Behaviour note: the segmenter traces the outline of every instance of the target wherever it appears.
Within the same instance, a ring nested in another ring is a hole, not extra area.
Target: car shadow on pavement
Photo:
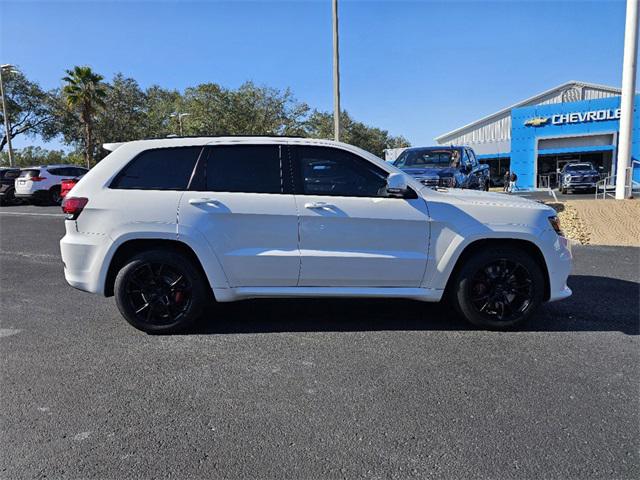
[[[276,300],[253,300],[215,305],[204,316],[201,322],[189,333],[200,334],[307,332],[400,331],[427,330],[472,330],[476,329],[455,314],[452,308],[446,304],[433,304],[416,301],[377,299],[280,299]],[[569,284],[575,294],[566,300],[543,305],[530,321],[515,330],[527,332],[577,332],[618,331],[631,335],[639,335],[640,283],[597,276],[574,275],[569,278]]]

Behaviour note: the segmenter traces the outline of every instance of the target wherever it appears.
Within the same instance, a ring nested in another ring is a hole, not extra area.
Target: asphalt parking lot
[[[559,479],[640,478],[640,351],[639,347],[640,249],[629,247],[576,247],[575,273],[569,280],[575,296],[544,307],[522,331],[503,333],[477,331],[454,317],[446,307],[406,301],[256,301],[223,305],[209,312],[207,320],[195,333],[177,336],[150,336],[134,330],[120,317],[113,300],[75,291],[64,282],[57,241],[63,234],[63,221],[56,207],[6,207],[0,212],[0,350],[1,364],[0,415],[1,422],[0,475],[3,479],[40,478],[68,479],[181,478],[555,478]]]

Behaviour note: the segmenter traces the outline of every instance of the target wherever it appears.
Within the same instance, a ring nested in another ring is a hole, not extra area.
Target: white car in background
[[[76,178],[84,175],[89,171],[85,168],[79,166],[62,164],[60,165],[45,165],[22,168],[19,176],[15,181],[15,197],[19,199],[23,199],[31,201],[35,203],[44,203],[61,204],[61,199],[60,193],[61,189],[61,184],[63,180]]]
[[[561,234],[555,211],[545,205],[503,194],[454,189],[431,189],[370,153],[353,146],[326,140],[273,137],[211,137],[135,141],[105,146],[114,151],[89,172],[64,201],[66,234],[60,243],[66,281],[78,289],[109,296],[114,295],[121,314],[136,328],[149,332],[173,332],[190,326],[212,299],[223,302],[262,297],[369,297],[404,298],[433,302],[447,299],[468,321],[485,328],[508,328],[528,319],[542,302],[562,299],[572,294],[566,283],[572,265],[568,241]]]

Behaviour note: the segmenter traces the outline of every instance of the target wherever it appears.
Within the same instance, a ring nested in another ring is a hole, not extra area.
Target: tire
[[[487,180],[484,185],[484,191],[487,192],[490,190],[490,182]]]
[[[137,254],[127,261],[117,274],[114,287],[114,296],[119,310],[128,323],[139,330],[152,334],[176,333],[186,330],[196,322],[211,299],[210,290],[202,273],[190,258],[180,253],[166,249],[156,249]]]
[[[60,186],[53,186],[49,191],[49,202],[54,205],[61,205],[62,201],[62,197],[60,195]]]
[[[561,194],[567,194],[567,192],[566,188],[562,187],[561,188],[560,190]]]
[[[451,294],[452,303],[458,312],[473,325],[489,329],[509,329],[527,321],[543,301],[545,284],[543,271],[536,261],[526,252],[516,247],[507,246],[499,247],[495,246],[476,253],[465,261],[455,277]]]
[[[3,197],[0,200],[0,205],[4,206],[13,205],[17,202],[16,201],[14,194],[14,189],[10,188],[5,192],[5,193]]]

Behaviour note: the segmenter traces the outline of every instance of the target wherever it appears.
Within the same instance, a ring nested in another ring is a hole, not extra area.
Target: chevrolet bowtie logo
[[[545,124],[549,121],[549,117],[535,117],[525,121],[524,125],[526,126],[530,126],[537,127]]]

